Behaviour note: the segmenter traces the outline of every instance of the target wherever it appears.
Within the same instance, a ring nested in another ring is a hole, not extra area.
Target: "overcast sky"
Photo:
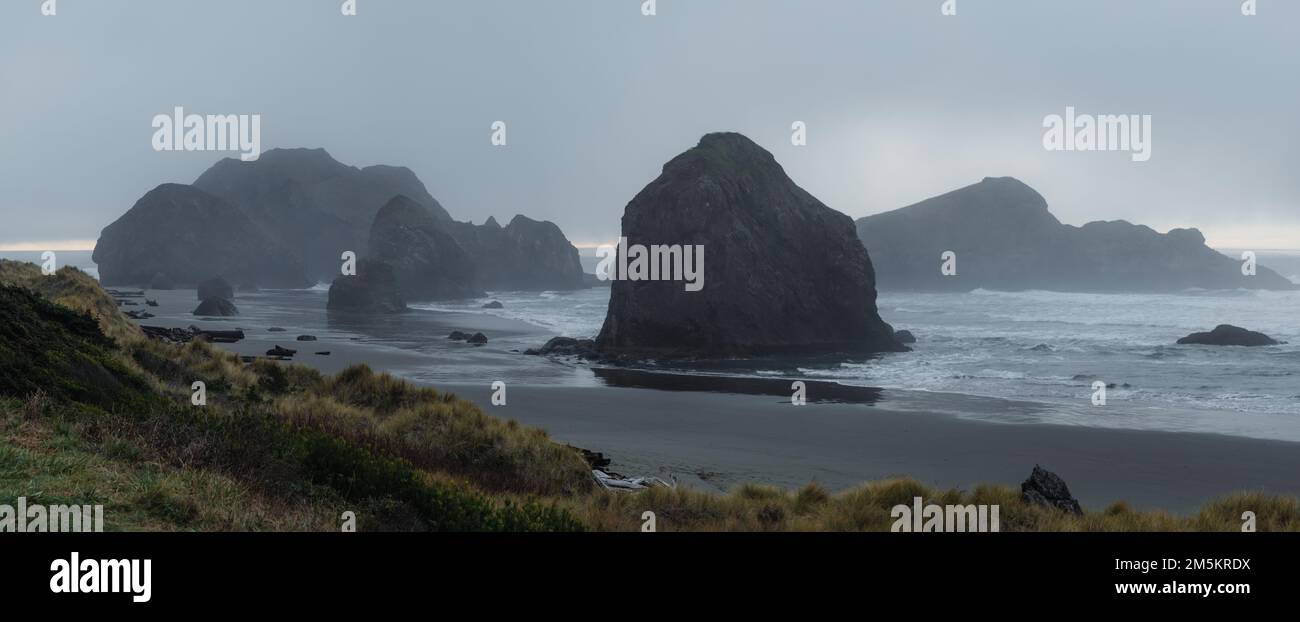
[[[1300,1],[1259,0],[1259,16],[1241,16],[1241,0],[958,0],[956,17],[940,15],[941,0],[658,0],[656,17],[641,15],[642,0],[358,0],[358,16],[341,16],[339,0],[57,0],[57,16],[40,15],[41,0],[4,0],[0,16],[0,249],[93,239],[149,189],[163,182],[190,183],[213,162],[233,154],[153,151],[151,118],[181,105],[194,114],[262,114],[262,147],[323,147],[347,165],[408,165],[458,220],[507,219],[517,213],[553,221],[580,247],[616,238],[623,207],[668,161],[710,131],[739,130],[773,152],[795,181],[832,207],[855,217],[897,208],[991,176],[1015,176],[1040,191],[1064,223],[1125,219],[1164,230],[1195,225],[1220,248],[1300,248]],[[1047,152],[1042,145],[1044,117],[1070,106],[1086,114],[1152,114],[1152,158],[1134,163],[1128,154]],[[508,146],[490,145],[490,125],[506,121]],[[808,145],[792,147],[790,125],[807,123]]]

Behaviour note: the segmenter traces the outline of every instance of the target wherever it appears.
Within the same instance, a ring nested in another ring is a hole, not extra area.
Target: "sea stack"
[[[712,358],[771,354],[860,353],[907,350],[877,313],[874,269],[849,217],[831,209],[795,184],[770,153],[738,133],[717,133],[704,136],[698,145],[666,163],[661,174],[628,203],[622,219],[622,235],[629,247],[618,252],[634,260],[637,245],[647,249],[703,246],[702,289],[689,292],[684,280],[614,280],[605,322],[595,343],[599,353],[612,358]]]
[[[363,259],[358,263],[356,275],[340,276],[334,279],[328,293],[327,310],[331,312],[350,312],[380,314],[397,314],[407,310],[406,302],[401,293],[393,268],[388,264],[367,259]]]
[[[483,290],[476,285],[476,272],[474,262],[455,239],[441,228],[433,213],[423,205],[403,195],[399,195],[393,198],[380,209],[371,227],[369,242],[370,254],[375,260],[391,265],[404,298],[408,300],[442,300],[483,296]]]

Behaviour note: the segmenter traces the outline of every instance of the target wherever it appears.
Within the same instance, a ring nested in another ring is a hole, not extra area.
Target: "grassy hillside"
[[[0,503],[13,504],[20,495],[37,504],[104,504],[108,530],[338,530],[343,512],[355,512],[360,530],[544,531],[640,530],[642,512],[654,511],[659,531],[794,531],[889,530],[890,508],[918,496],[937,504],[1000,504],[1002,530],[1239,530],[1242,511],[1255,511],[1259,530],[1300,530],[1300,511],[1294,498],[1244,493],[1217,500],[1189,518],[1134,511],[1121,503],[1081,518],[1023,503],[1014,488],[984,485],[972,491],[934,490],[908,479],[874,482],[834,495],[813,484],[793,491],[746,484],[724,496],[689,490],[656,489],[633,494],[598,490],[582,457],[536,430],[490,417],[465,400],[358,366],[329,377],[302,366],[263,361],[244,365],[237,356],[198,341],[180,347],[148,340],[120,314],[113,300],[90,277],[71,267],[44,277],[34,265],[0,260],[0,480]],[[207,405],[192,406],[189,387],[196,380],[206,383]]]

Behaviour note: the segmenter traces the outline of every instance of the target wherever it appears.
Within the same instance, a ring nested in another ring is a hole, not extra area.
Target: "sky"
[[[103,229],[158,183],[190,183],[217,160],[237,153],[154,151],[152,119],[181,105],[188,114],[261,114],[261,147],[322,147],[346,165],[407,165],[457,220],[507,220],[517,213],[557,223],[575,245],[590,246],[616,239],[623,207],[674,157],[710,131],[740,131],[772,152],[796,182],[828,205],[855,218],[900,207],[994,176],[1014,176],[1040,191],[1063,223],[1124,219],[1156,228],[1197,227],[1219,248],[1300,250],[1300,1],[1258,0],[1256,16],[1242,16],[1242,0],[956,0],[957,15],[942,15],[943,0],[656,0],[654,16],[643,15],[643,0],[356,0],[357,15],[343,16],[340,0],[56,0],[56,16],[41,15],[42,0],[3,0],[0,14],[0,249],[88,249]],[[1081,114],[1151,115],[1151,159],[1139,163],[1123,152],[1048,151],[1043,147],[1044,119],[1071,106]],[[492,123],[506,122],[506,145],[492,146]],[[807,124],[807,145],[791,144],[794,122]]]

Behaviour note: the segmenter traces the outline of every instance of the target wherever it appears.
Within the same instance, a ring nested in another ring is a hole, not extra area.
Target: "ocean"
[[[1175,294],[1089,294],[1034,291],[1000,292],[979,290],[967,293],[881,292],[877,303],[882,317],[897,328],[910,330],[919,338],[912,351],[851,360],[756,360],[701,367],[650,366],[653,371],[765,378],[820,380],[880,389],[894,409],[937,411],[961,417],[1008,423],[1042,423],[1150,430],[1203,432],[1300,442],[1300,292],[1190,290]],[[418,382],[464,385],[499,379],[533,385],[595,386],[604,383],[586,365],[521,355],[522,350],[543,344],[550,336],[594,337],[603,322],[610,289],[601,287],[571,292],[494,292],[482,299],[412,305],[413,313],[372,323],[341,321],[324,313],[327,285],[304,290],[266,290],[236,295],[241,316],[221,321],[197,321],[189,313],[197,303],[192,289],[150,293],[160,301],[151,324],[183,326],[194,324],[244,328],[251,337],[234,350],[255,354],[294,336],[311,333],[319,339],[307,349],[359,352],[354,357]],[[1260,348],[1177,346],[1178,338],[1228,322],[1265,333],[1290,345]],[[475,348],[445,339],[448,326],[482,330],[492,339],[488,346]],[[94,270],[88,254],[60,253],[60,262]],[[1093,405],[1095,381],[1107,384],[1106,405]],[[5,257],[39,262],[39,253],[0,253]],[[503,302],[503,309],[482,309],[490,299]],[[284,327],[287,333],[266,333],[270,326]]]

